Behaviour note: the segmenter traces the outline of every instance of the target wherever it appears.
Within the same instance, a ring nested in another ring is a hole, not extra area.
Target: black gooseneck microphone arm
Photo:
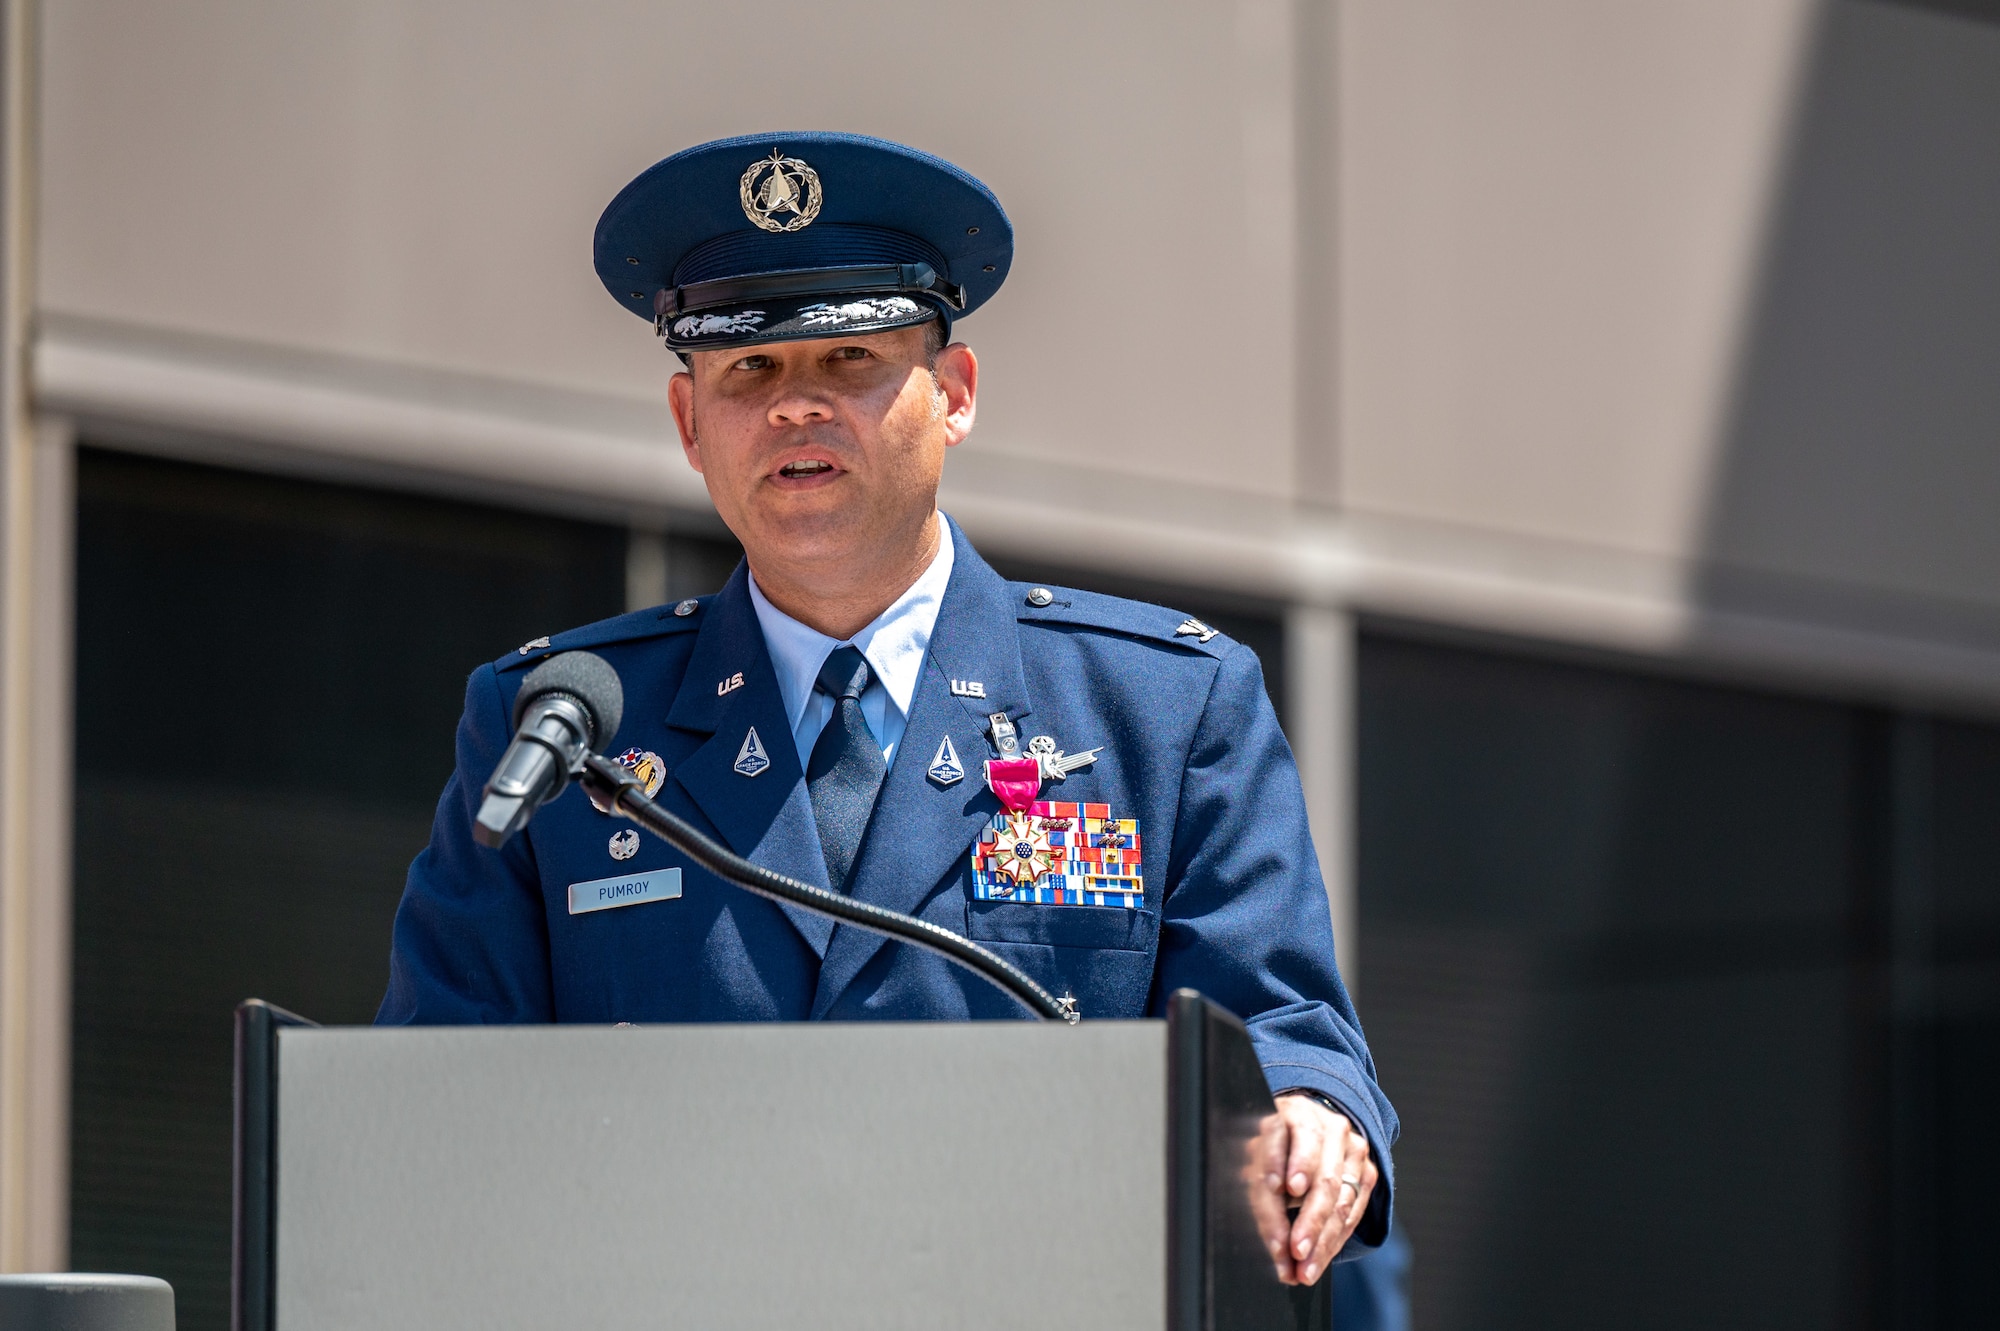
[[[585,752],[575,776],[599,810],[624,816],[658,836],[711,873],[758,896],[788,904],[931,951],[991,982],[1043,1019],[1076,1023],[1078,1014],[1063,1005],[1019,968],[958,934],[917,918],[870,904],[782,875],[735,854],[647,797],[639,777],[621,765],[593,752]]]

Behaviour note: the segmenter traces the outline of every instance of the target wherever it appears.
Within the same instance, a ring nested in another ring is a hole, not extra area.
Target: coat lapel
[[[740,563],[729,583],[710,604],[687,668],[666,719],[670,727],[709,735],[671,774],[734,851],[766,867],[823,888],[829,884],[816,826],[781,694],[747,588],[748,566]],[[815,952],[824,958],[834,928],[829,920],[794,907],[779,907]],[[751,777],[736,770],[751,729],[755,729],[767,766]],[[740,672],[744,683],[723,693],[721,687]]]
[[[992,752],[987,736],[987,716],[1004,711],[1017,722],[1031,711],[1021,664],[1015,610],[1003,581],[954,528],[954,569],[940,608],[906,729],[881,790],[857,859],[850,890],[856,899],[912,914],[942,886],[950,886],[982,827],[1001,806],[984,783],[984,761]],[[888,939],[844,925],[836,929],[825,955],[812,1016],[822,1018]],[[941,788],[926,775],[943,737],[949,735],[966,774],[962,781]],[[952,680],[982,682],[985,698],[953,696]]]

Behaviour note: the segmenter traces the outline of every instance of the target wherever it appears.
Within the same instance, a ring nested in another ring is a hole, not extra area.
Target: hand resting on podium
[[[1346,1117],[1305,1094],[1287,1093],[1276,1098],[1277,1108],[1250,1147],[1252,1156],[1246,1176],[1259,1229],[1284,1284],[1310,1285],[1318,1279],[1363,1219],[1379,1172],[1370,1155],[1367,1139]]]

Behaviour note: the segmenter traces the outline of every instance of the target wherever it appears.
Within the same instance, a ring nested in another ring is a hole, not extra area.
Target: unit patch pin
[[[658,794],[666,775],[666,767],[662,759],[654,752],[635,747],[629,748],[617,757],[615,761],[632,772],[642,781],[645,795],[650,799]]]

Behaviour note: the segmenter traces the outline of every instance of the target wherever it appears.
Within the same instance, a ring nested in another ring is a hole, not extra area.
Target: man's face
[[[871,553],[924,532],[934,507],[945,449],[964,439],[972,424],[978,363],[961,343],[939,352],[935,377],[926,359],[924,329],[917,327],[863,335],[695,353],[689,373],[675,375],[669,396],[688,460],[703,476],[719,514],[749,552],[754,567],[762,561],[868,560]]]

